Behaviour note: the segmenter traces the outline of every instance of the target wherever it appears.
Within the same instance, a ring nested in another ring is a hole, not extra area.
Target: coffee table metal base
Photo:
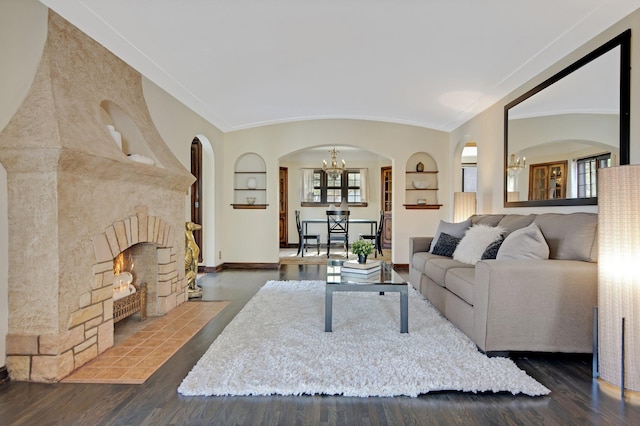
[[[383,284],[350,284],[326,283],[325,308],[325,332],[332,332],[332,309],[333,293],[337,291],[348,292],[378,292],[382,295],[386,292],[400,292],[400,333],[408,333],[408,285],[391,284],[387,285]]]

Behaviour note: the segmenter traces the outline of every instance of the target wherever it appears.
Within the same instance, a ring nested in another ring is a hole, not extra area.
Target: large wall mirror
[[[597,168],[629,164],[630,76],[630,43],[631,31],[628,30],[505,106],[505,176],[504,207],[591,205],[597,204]]]

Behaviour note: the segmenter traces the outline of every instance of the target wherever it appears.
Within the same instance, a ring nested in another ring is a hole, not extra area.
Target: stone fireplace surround
[[[11,120],[0,132],[0,160],[7,173],[9,242],[7,367],[12,380],[57,382],[113,345],[112,289],[114,257],[127,248],[140,243],[154,245],[157,253],[157,283],[147,283],[156,288],[150,315],[163,314],[187,300],[184,267],[185,196],[194,179],[162,140],[150,117],[143,94],[141,75],[97,43],[50,10],[47,37],[40,62],[29,92]],[[139,153],[155,159],[156,166],[134,162],[114,143],[105,124],[115,124],[129,147],[139,147]]]
[[[173,239],[173,228],[160,217],[148,216],[146,207],[139,207],[137,213],[123,220],[115,222],[101,233],[94,236],[93,241],[96,263],[92,265],[93,275],[90,288],[79,296],[78,305],[79,309],[71,313],[68,331],[52,336],[31,336],[9,335],[7,339],[8,352],[8,363],[13,378],[19,380],[33,379],[47,381],[52,362],[56,362],[62,377],[91,360],[114,344],[113,304],[114,260],[118,254],[138,244],[146,243],[155,245],[157,254],[157,281],[149,283],[149,315],[162,315],[186,300],[185,295],[185,279],[179,280],[179,264],[175,248],[169,245]]]

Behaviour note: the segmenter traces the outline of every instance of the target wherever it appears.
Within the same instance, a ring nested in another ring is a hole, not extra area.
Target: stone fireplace
[[[50,11],[48,32],[41,60],[29,93],[9,123],[0,133],[0,160],[7,173],[9,236],[9,269],[8,273],[9,331],[7,338],[7,367],[12,380],[51,382],[60,380],[113,345],[113,260],[122,252],[129,249],[141,252],[142,264],[134,266],[149,286],[149,315],[162,315],[187,300],[184,258],[185,197],[194,179],[163,141],[152,121],[145,102],[140,74],[59,16]],[[121,133],[121,140],[114,141],[113,127]],[[188,153],[190,139],[185,142]]]

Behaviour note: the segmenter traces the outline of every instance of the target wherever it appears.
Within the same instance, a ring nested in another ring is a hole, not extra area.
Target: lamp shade
[[[623,166],[599,169],[598,174],[598,355],[600,378],[614,385],[640,392],[640,321],[640,165]],[[622,318],[625,318],[624,337],[624,355],[625,361],[623,370]],[[621,379],[624,370],[624,381]]]
[[[458,223],[464,221],[474,214],[476,213],[476,192],[454,192],[454,222]]]

